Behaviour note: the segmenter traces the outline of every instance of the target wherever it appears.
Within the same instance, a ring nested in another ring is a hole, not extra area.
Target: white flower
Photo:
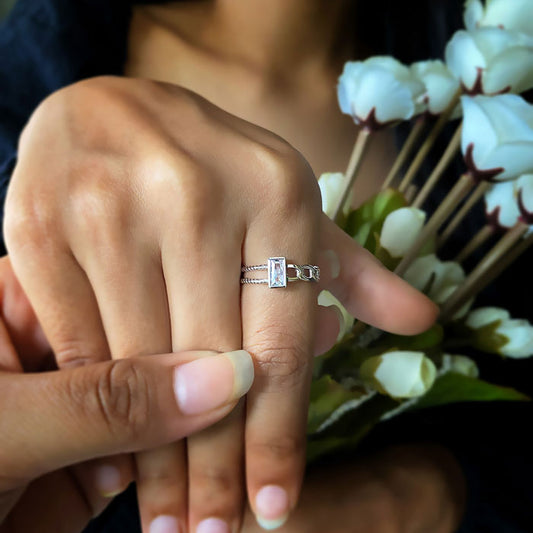
[[[465,96],[461,98],[464,117],[462,135],[462,151],[469,170],[479,179],[498,181],[513,179],[522,174],[533,172],[533,107],[519,96],[506,94],[492,97],[482,96],[471,97]]]
[[[328,217],[333,218],[334,212],[341,197],[345,183],[345,178],[343,173],[323,173],[318,180],[322,201],[322,210]],[[344,206],[344,212],[346,213],[351,209],[353,190]]]
[[[434,254],[430,254],[425,256],[416,258],[404,274],[404,279],[414,287],[419,290],[426,293],[431,300],[440,305],[444,303],[458,288],[464,281],[466,277],[463,269],[459,263],[451,261],[443,262]],[[469,301],[453,315],[454,320],[465,316],[473,302]]]
[[[493,184],[485,194],[485,210],[487,218],[490,224],[498,228],[510,229],[520,220],[520,213],[515,191],[515,184],[512,180]]]
[[[403,120],[409,119],[423,110],[422,104],[417,108],[415,102],[424,92],[424,85],[418,81],[408,67],[391,57],[385,56],[378,56],[370,58],[363,62],[346,62],[338,83],[338,100],[342,112],[351,116],[357,124],[361,124],[372,129]]]
[[[380,239],[381,246],[386,249],[393,258],[403,257],[415,241],[424,225],[426,218],[425,212],[419,209],[412,207],[404,207],[391,212],[386,218],[383,224]]]
[[[495,26],[502,27],[508,30],[513,30],[533,36],[533,2],[530,0],[485,0],[485,6],[481,0],[467,0],[465,4],[464,18],[465,26],[470,30],[483,26]]]
[[[428,110],[431,114],[437,115],[446,110],[460,86],[459,80],[441,60],[432,60],[430,61],[421,61],[411,65],[411,69],[414,74],[424,85],[425,91],[421,98],[427,104]]]
[[[497,28],[482,28],[474,31],[467,31],[461,30],[456,32],[446,47],[445,55],[447,64],[451,71],[458,77],[465,88],[470,93],[477,94],[482,93],[487,95],[507,92],[511,91],[519,93],[533,87],[533,39],[526,35]]]
[[[360,377],[380,392],[395,398],[411,398],[421,396],[431,388],[435,380],[437,373],[434,363],[421,352],[409,351],[393,351],[367,359],[360,367]]]
[[[355,320],[336,297],[327,290],[320,291],[318,298],[318,305],[325,307],[333,307],[337,309],[339,318],[340,326],[339,334],[336,341],[340,341],[345,335],[351,331]]]
[[[443,354],[442,368],[444,372],[455,372],[470,377],[475,378],[479,377],[479,370],[475,361],[468,357],[460,355]]]
[[[498,228],[509,229],[513,227],[520,221],[524,222],[528,224],[533,224],[533,174],[526,174],[513,181],[502,182],[492,185],[485,194],[485,209],[488,220],[490,224]]]
[[[533,327],[527,320],[519,319],[511,319],[509,312],[504,309],[493,307],[487,307],[474,310],[468,316],[464,324],[475,332],[474,346],[482,350],[503,355],[512,358],[525,358],[533,355]]]

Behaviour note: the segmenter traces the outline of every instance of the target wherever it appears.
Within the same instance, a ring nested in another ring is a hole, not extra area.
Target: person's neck
[[[344,26],[348,15],[354,4],[354,0],[199,0],[195,2],[178,2],[168,5],[176,14],[175,22],[182,37],[213,54],[267,76],[284,74],[292,70],[305,68],[309,66],[338,69],[347,56],[350,46]],[[184,11],[188,12],[188,17],[183,17]]]

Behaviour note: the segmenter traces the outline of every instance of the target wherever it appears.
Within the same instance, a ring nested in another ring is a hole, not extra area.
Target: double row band
[[[288,265],[285,257],[273,257],[268,259],[268,263],[263,265],[243,266],[241,269],[241,284],[268,284],[269,288],[278,288],[287,287],[288,282],[302,281],[311,282],[318,282],[320,279],[320,267],[308,264],[300,265],[290,263]],[[259,278],[247,277],[246,273],[256,271],[264,271],[268,272],[267,278]]]

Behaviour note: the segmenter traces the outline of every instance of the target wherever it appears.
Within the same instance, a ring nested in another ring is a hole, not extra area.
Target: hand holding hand
[[[51,352],[27,299],[14,276],[7,257],[0,260],[0,396],[0,531],[12,533],[55,533],[59,531],[78,533],[94,515],[102,510],[109,501],[102,493],[101,473],[109,474],[104,462],[92,461],[77,469],[68,466],[96,458],[135,451],[174,441],[217,421],[229,413],[240,396],[247,392],[253,378],[253,366],[250,356],[244,352],[225,355],[195,352],[131,359],[57,371],[23,373],[23,369],[35,371],[49,365]],[[131,479],[118,479],[125,487]]]
[[[253,356],[257,380],[247,398],[226,421],[184,442],[136,455],[142,524],[146,531],[159,515],[170,516],[185,530],[195,531],[204,519],[217,518],[220,528],[236,529],[241,523],[244,475],[252,508],[263,525],[271,527],[281,524],[296,505],[304,466],[305,428],[315,329],[317,287],[309,283],[294,283],[286,290],[240,285],[240,266],[262,264],[271,256],[285,256],[291,262],[321,265],[324,288],[330,289],[350,311],[364,321],[402,334],[416,333],[428,327],[436,315],[433,304],[382,267],[321,213],[316,179],[302,156],[277,136],[226,113],[196,95],[174,86],[138,80],[102,78],[83,82],[53,95],[36,111],[21,139],[18,162],[7,197],[5,231],[12,262],[62,368],[113,359],[193,349],[228,351],[244,348]]]

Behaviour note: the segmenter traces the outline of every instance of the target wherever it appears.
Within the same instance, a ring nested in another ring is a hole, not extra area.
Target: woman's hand
[[[437,444],[422,444],[395,446],[366,457],[329,464],[312,467],[306,477],[298,507],[280,533],[453,533],[457,531],[463,514],[465,502],[465,482],[460,467],[450,452]],[[249,512],[245,517],[243,533],[258,533],[262,530],[254,523],[253,516]]]
[[[195,349],[226,351],[244,347],[255,359],[256,381],[248,397],[227,420],[185,442],[137,455],[136,466],[142,520],[145,531],[152,522],[194,531],[203,519],[216,516],[235,530],[241,521],[244,475],[252,508],[264,526],[280,524],[296,504],[304,466],[305,429],[315,327],[317,289],[310,283],[295,283],[286,289],[272,290],[256,285],[240,287],[240,265],[264,264],[272,256],[285,256],[290,262],[321,265],[324,288],[329,288],[355,316],[379,327],[406,334],[422,331],[435,319],[435,306],[387,271],[320,213],[319,193],[313,173],[299,154],[277,136],[228,114],[188,91],[169,85],[137,80],[101,78],[86,81],[56,93],[39,107],[24,132],[6,206],[5,233],[14,268],[35,309],[61,368],[148,354]]]
[[[61,371],[36,372],[53,365],[50,349],[28,301],[12,272],[9,260],[3,257],[0,261],[0,439],[0,531],[8,533],[78,533],[96,513],[100,512],[110,500],[102,494],[98,481],[105,482],[108,477],[120,478],[120,473],[107,464],[94,458],[139,450],[170,442],[203,428],[225,416],[249,387],[253,378],[251,358],[242,352],[237,355],[216,355],[191,352],[112,362]],[[198,408],[193,416],[189,413],[194,394],[185,398],[175,395],[176,385],[186,375],[189,383],[201,397],[196,406],[210,407],[204,412]],[[113,480],[126,486],[131,479],[123,478]],[[195,382],[190,377],[200,372],[203,377]],[[72,468],[67,466],[87,460],[92,460]],[[239,372],[239,361],[243,362],[244,372]],[[211,386],[216,379],[218,387]]]

